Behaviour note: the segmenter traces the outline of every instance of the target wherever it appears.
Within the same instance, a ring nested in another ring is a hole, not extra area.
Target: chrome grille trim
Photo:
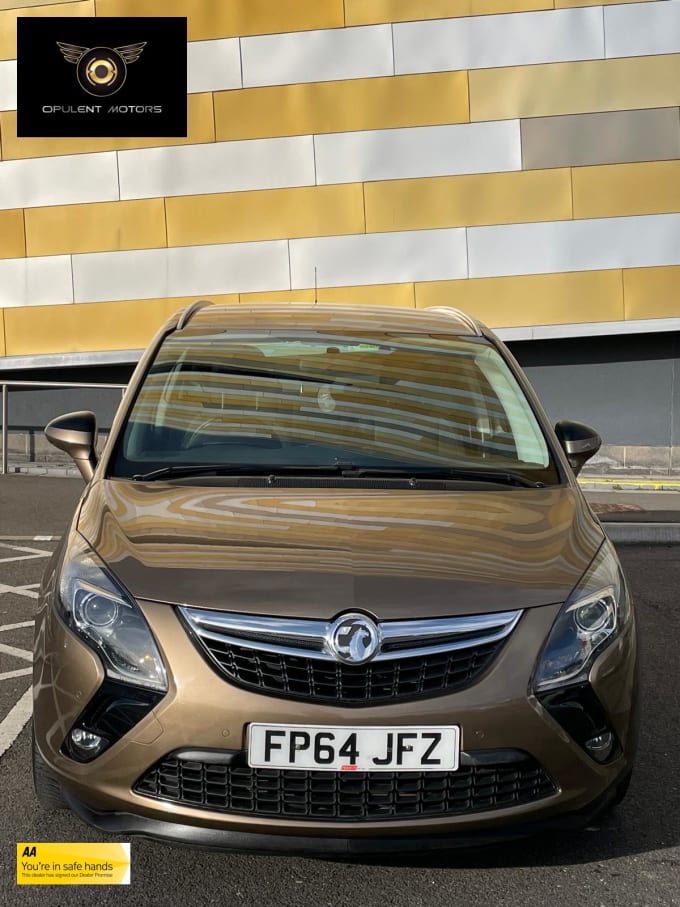
[[[219,642],[275,654],[301,657],[337,663],[327,641],[331,626],[331,621],[251,615],[180,606],[179,610],[190,628],[199,640]],[[522,609],[488,614],[446,618],[383,621],[378,623],[381,639],[380,648],[370,663],[394,660],[414,656],[451,652],[501,641],[513,631],[522,615]]]

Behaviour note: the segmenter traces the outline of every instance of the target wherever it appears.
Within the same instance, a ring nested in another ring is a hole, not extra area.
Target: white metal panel
[[[30,207],[118,200],[118,182],[115,152],[69,155],[44,158],[0,161],[0,208]]]
[[[222,39],[191,42],[187,44],[187,76],[189,93],[233,89],[241,87],[241,67],[239,38]]]
[[[17,87],[17,69],[15,60],[9,60],[7,61],[0,61],[0,110],[12,110],[16,108],[17,104],[17,99],[16,95]]]
[[[244,243],[164,249],[80,254],[72,257],[76,302],[84,302],[167,297],[205,294],[285,289],[289,288],[289,275],[287,241]]]
[[[465,228],[410,231],[290,240],[291,278],[292,290],[315,286],[315,267],[317,284],[324,287],[439,280],[463,278],[467,276]]]
[[[184,296],[193,295],[289,289],[288,243],[284,240],[272,241],[172,248],[168,252],[170,295]]]
[[[121,198],[125,199],[238,191],[308,185],[314,185],[314,162],[313,141],[311,136],[301,136],[133,150],[119,152]]]
[[[659,266],[680,264],[680,214],[658,215],[595,219],[468,228],[469,269],[471,277],[493,277],[497,276]]]
[[[241,38],[244,87],[362,78],[392,75],[393,69],[391,28],[390,24],[299,32]]]
[[[0,260],[0,307],[12,307],[32,305],[50,305],[72,303],[73,299],[70,255],[39,257]]]
[[[391,129],[319,135],[315,136],[317,184],[323,184],[490,172],[521,170],[520,124],[517,119],[456,125]]]
[[[150,250],[78,254],[73,256],[73,277],[75,302],[93,302],[145,298],[161,298],[171,295],[168,279],[167,249],[154,249]]]
[[[605,7],[604,14],[606,53],[607,58],[644,55],[667,54],[680,52],[680,3],[661,0],[661,2],[647,2],[642,4],[620,5]]]
[[[495,329],[494,333],[504,341],[551,339],[574,337],[587,337],[676,331],[680,331],[680,318],[665,318],[617,321],[609,322],[584,322],[580,323],[501,328]]]
[[[394,24],[395,70],[397,74],[407,73],[487,68],[601,58],[604,54],[604,34],[601,8],[555,10],[401,23]]]

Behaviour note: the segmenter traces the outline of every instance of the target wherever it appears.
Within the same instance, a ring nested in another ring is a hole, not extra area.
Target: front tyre
[[[630,785],[632,774],[631,770],[618,785],[616,789],[616,793],[612,801],[611,806],[613,808],[619,805],[624,799],[628,791]]]
[[[42,809],[46,811],[53,811],[67,808],[67,804],[64,799],[61,787],[40,754],[36,744],[34,731],[32,733],[32,768],[34,789],[38,801]]]

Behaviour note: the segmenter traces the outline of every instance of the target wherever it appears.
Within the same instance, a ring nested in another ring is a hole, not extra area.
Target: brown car
[[[635,752],[636,629],[630,596],[615,553],[577,486],[576,473],[600,445],[598,434],[579,423],[562,421],[552,429],[521,370],[503,344],[482,324],[450,308],[414,310],[326,305],[214,306],[199,302],[172,318],[153,341],[132,378],[102,454],[96,455],[96,417],[87,411],[62,416],[47,427],[48,438],[73,456],[88,484],[69,528],[44,577],[35,629],[34,777],[38,797],[46,807],[68,806],[89,824],[118,836],[135,834],[228,849],[339,854],[466,845],[586,822],[624,797]]]

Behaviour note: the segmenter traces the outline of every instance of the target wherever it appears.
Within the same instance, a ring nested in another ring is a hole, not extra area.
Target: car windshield
[[[294,468],[420,472],[441,470],[508,471],[537,483],[555,484],[559,477],[540,426],[518,382],[499,351],[484,338],[390,332],[344,335],[298,330],[170,335],[165,339],[140,388],[115,449],[108,475],[119,477],[145,476],[155,471],[190,474],[192,467],[222,467],[219,472]]]

